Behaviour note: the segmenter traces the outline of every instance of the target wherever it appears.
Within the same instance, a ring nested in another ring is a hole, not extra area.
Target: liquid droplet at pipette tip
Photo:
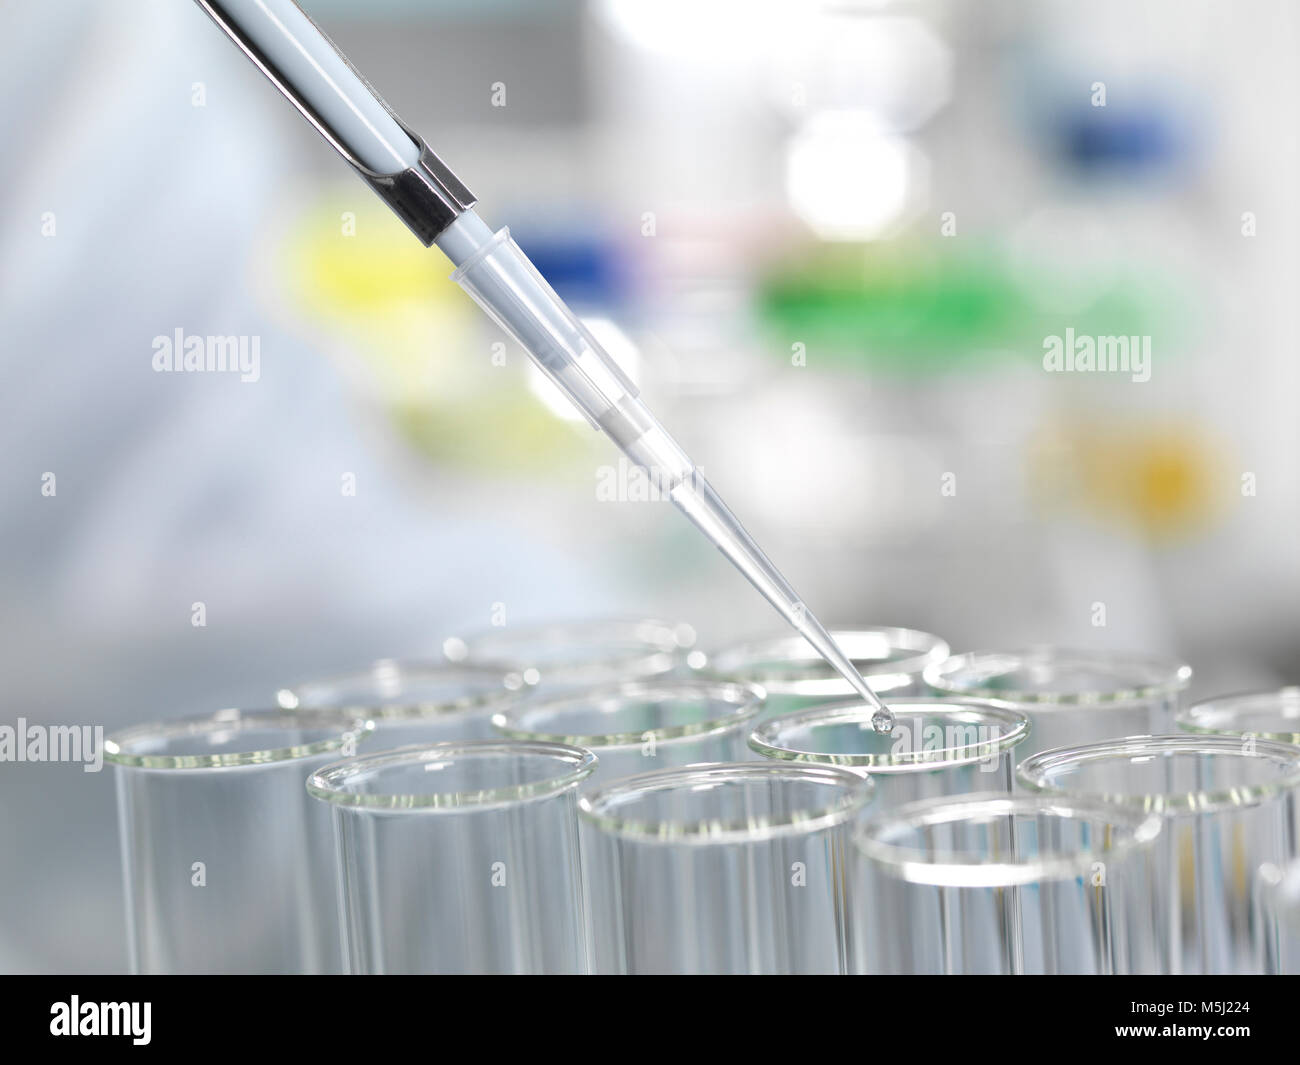
[[[877,734],[890,734],[895,726],[895,718],[892,712],[859,672],[850,665],[842,673],[858,691],[868,708],[874,708],[870,721],[871,726]]]

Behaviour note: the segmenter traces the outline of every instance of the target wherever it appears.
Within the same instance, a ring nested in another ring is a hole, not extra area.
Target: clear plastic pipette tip
[[[822,625],[808,611],[793,588],[767,557],[688,456],[638,397],[636,387],[549,285],[504,228],[494,235],[473,210],[466,210],[436,241],[459,266],[453,276],[493,319],[513,335],[594,426],[659,483],[668,482],[670,499],[867,703],[874,713],[873,727],[886,733],[894,727],[892,716]]]
[[[895,727],[893,716],[828,632],[808,610],[789,583],[763,552],[700,472],[693,468],[690,475],[673,488],[671,495],[674,503],[832,667],[836,669],[873,710],[872,725],[877,732],[888,733]]]
[[[840,649],[828,632],[805,610],[803,614],[803,624],[794,625],[821,655],[844,677],[874,710],[871,720],[872,727],[876,733],[887,734],[893,730],[895,723],[894,715],[871,688],[849,659]]]

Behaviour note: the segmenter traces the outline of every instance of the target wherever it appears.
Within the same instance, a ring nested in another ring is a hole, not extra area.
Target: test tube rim
[[[1202,700],[1179,711],[1175,717],[1175,723],[1182,730],[1193,735],[1212,735],[1251,736],[1283,743],[1300,744],[1300,686],[1285,686],[1280,688],[1255,690],[1226,694]],[[1293,704],[1296,710],[1294,729],[1288,732],[1267,730],[1213,727],[1201,720],[1213,713],[1231,714],[1240,712],[1252,701],[1267,702],[1273,700],[1280,704]]]
[[[594,674],[608,682],[631,671],[634,677],[645,678],[665,675],[680,663],[679,655],[694,645],[695,629],[685,622],[672,623],[655,618],[615,617],[558,621],[496,629],[479,629],[465,636],[448,636],[442,643],[444,659],[453,665],[469,665],[500,670],[507,679],[507,686],[518,689],[549,683],[583,683],[583,677]],[[596,642],[599,634],[623,628],[628,630],[627,635],[609,642],[625,645],[626,653],[585,658],[551,668],[518,652],[489,652],[485,657],[475,657],[475,648],[503,638],[523,644],[534,642],[544,645],[561,646],[570,643]],[[461,648],[453,654],[449,647],[458,644]]]
[[[761,684],[771,695],[852,695],[852,686],[829,665],[802,635],[786,633],[767,636],[725,646],[709,653],[700,674],[734,682],[751,681]],[[883,693],[906,684],[919,677],[928,665],[950,658],[950,646],[944,638],[922,630],[896,626],[860,626],[831,629],[830,635],[873,688]],[[878,635],[903,651],[916,651],[907,658],[881,663],[878,670],[871,667],[869,659],[855,658],[851,648],[854,641]],[[810,670],[817,669],[822,675],[791,678],[773,671],[766,673],[747,663],[760,656],[763,660],[795,663],[807,660]],[[777,658],[785,647],[797,648],[804,653],[800,658]],[[732,666],[728,661],[739,658],[739,664]],[[887,680],[893,681],[886,687],[881,683]],[[906,645],[912,639],[914,646]]]
[[[1186,689],[1192,680],[1192,667],[1176,659],[1104,650],[1087,650],[1045,644],[1005,651],[987,650],[963,653],[925,667],[922,676],[926,685],[945,696],[990,699],[1017,706],[1031,707],[1035,713],[1056,708],[1075,709],[1082,706],[1119,710],[1158,696],[1173,695]],[[951,673],[980,661],[992,664],[1000,660],[1010,663],[1042,662],[1045,658],[1057,663],[1081,662],[1103,671],[1123,666],[1148,668],[1163,675],[1161,680],[1137,686],[1118,686],[1105,690],[1074,692],[1045,692],[1026,689],[1005,689],[986,687],[957,687],[947,679]]]
[[[575,788],[595,770],[598,757],[589,750],[565,744],[495,740],[451,740],[433,743],[408,745],[344,759],[319,768],[306,779],[306,790],[311,796],[342,810],[371,814],[412,812],[445,813],[487,810],[550,798]],[[463,755],[524,754],[544,755],[565,761],[570,768],[565,772],[533,782],[505,787],[455,792],[371,794],[344,791],[333,781],[343,775],[384,769],[412,761],[435,761],[458,753]]]
[[[592,829],[628,842],[661,845],[720,846],[763,843],[815,834],[850,822],[875,796],[874,784],[868,777],[833,766],[756,761],[728,763],[705,763],[652,771],[612,780],[579,796],[578,818]],[[750,776],[763,776],[843,785],[846,793],[835,802],[777,820],[762,819],[758,821],[650,821],[614,816],[600,812],[598,806],[612,795],[633,790],[667,790],[674,787],[692,787]]]
[[[915,751],[898,755],[823,753],[784,746],[769,739],[768,735],[782,726],[802,725],[815,720],[831,722],[860,720],[865,733],[876,736],[873,720],[874,710],[859,699],[820,704],[777,716],[763,722],[750,733],[748,744],[750,749],[770,760],[842,766],[881,775],[936,771],[974,764],[994,754],[1000,755],[1014,749],[1029,737],[1032,727],[1029,717],[1017,708],[993,700],[953,699],[917,696],[889,700],[897,729],[899,720],[907,717],[907,707],[936,708],[958,715],[979,716],[1010,727],[1008,731],[993,739],[962,747]]]
[[[1065,746],[1034,753],[1017,767],[1017,779],[1024,788],[1035,793],[1095,799],[1121,807],[1140,809],[1167,816],[1200,816],[1256,806],[1300,787],[1300,746],[1265,739],[1254,742],[1248,749],[1239,738],[1225,735],[1181,734],[1131,736],[1085,744]],[[1244,786],[1176,793],[1100,793],[1050,785],[1043,780],[1047,773],[1072,762],[1157,755],[1170,753],[1220,755],[1236,757],[1268,757],[1289,770],[1276,780]]]
[[[516,697],[491,716],[492,727],[503,736],[515,740],[561,743],[614,753],[627,748],[637,748],[651,740],[657,745],[670,745],[725,734],[742,728],[758,715],[766,700],[766,692],[759,685],[709,681],[687,676],[600,685],[578,690]],[[583,703],[604,697],[688,693],[715,701],[730,701],[728,711],[703,721],[630,732],[591,734],[542,732],[511,726],[511,715],[536,712],[568,703]]]
[[[988,792],[951,796],[935,796],[913,801],[870,816],[857,826],[853,836],[854,847],[865,860],[909,883],[936,887],[971,888],[1008,888],[1048,881],[1072,880],[1089,874],[1099,859],[1118,859],[1152,843],[1163,830],[1163,821],[1157,815],[1088,798],[1047,794]],[[1128,836],[1118,844],[1109,844],[1099,850],[1020,861],[990,862],[974,858],[962,860],[956,855],[937,862],[920,850],[888,844],[878,837],[888,829],[909,828],[961,820],[961,814],[973,811],[989,817],[1048,813],[1064,817],[1101,821],[1109,825],[1124,823]]]
[[[493,705],[499,700],[512,698],[516,691],[509,686],[509,676],[492,668],[450,663],[437,660],[385,658],[374,661],[367,668],[300,682],[293,686],[279,689],[276,694],[277,704],[287,711],[306,710],[330,710],[358,712],[379,720],[435,717]],[[385,702],[383,696],[333,702],[308,698],[298,693],[315,688],[340,687],[373,677],[383,669],[394,669],[400,676],[448,678],[463,677],[472,681],[495,682],[496,688],[448,699],[417,699],[403,702],[399,696]]]
[[[365,737],[375,729],[373,721],[350,710],[313,709],[289,710],[278,708],[251,711],[228,707],[213,713],[134,725],[113,734],[104,741],[105,761],[126,768],[171,771],[213,770],[284,763],[342,750]],[[331,736],[314,742],[215,754],[133,754],[128,747],[149,738],[166,739],[193,737],[234,729],[272,728],[285,729],[295,725],[327,730]]]

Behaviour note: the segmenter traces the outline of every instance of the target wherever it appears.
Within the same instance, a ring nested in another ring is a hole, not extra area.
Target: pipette
[[[413,130],[403,124],[335,46],[292,0],[195,0],[388,205],[426,246],[437,245],[457,267],[452,275],[490,317],[512,336],[590,421],[661,486],[667,486],[670,499],[810,644],[833,666],[874,709],[873,726],[884,733],[893,728],[892,715],[688,457],[638,397],[636,387],[534,267],[504,227],[495,234],[474,211],[475,197]]]

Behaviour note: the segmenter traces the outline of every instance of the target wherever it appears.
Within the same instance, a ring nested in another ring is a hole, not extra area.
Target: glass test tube
[[[540,687],[553,691],[562,687],[582,687],[659,676],[684,669],[696,637],[694,629],[685,623],[676,624],[650,619],[609,619],[487,629],[465,637],[453,636],[443,641],[443,654],[449,662],[496,670],[507,676],[510,687]]]
[[[1030,716],[1033,731],[1030,743],[1020,752],[1020,757],[1055,747],[1134,735],[1160,734],[1169,731],[1179,696],[1191,680],[1191,667],[1176,661],[1107,651],[1082,651],[1040,646],[1026,651],[966,653],[925,668],[924,681],[934,690],[949,697],[990,699],[1015,706]]]
[[[268,974],[339,973],[342,969],[330,821],[306,795],[302,785],[311,770],[351,752],[370,724],[347,713],[227,710],[210,716],[133,727],[109,738],[105,755],[115,768],[132,971],[139,973]]]
[[[1157,936],[1157,951],[1146,971],[1158,973],[1245,974],[1269,972],[1269,927],[1261,907],[1258,871],[1265,862],[1280,866],[1295,857],[1300,748],[1271,741],[1219,736],[1168,735],[1138,737],[1042,752],[1020,763],[1019,779],[1027,789],[1073,800],[1089,798],[1160,814],[1166,823],[1156,852],[1155,887],[1149,901],[1149,920]]]
[[[502,699],[512,695],[507,676],[496,670],[434,663],[386,659],[378,661],[367,669],[281,689],[276,696],[278,705],[287,709],[349,709],[374,721],[374,735],[367,740],[367,752],[416,744],[460,740],[491,739],[494,735],[489,718]]]
[[[1179,728],[1187,732],[1205,734],[1247,735],[1300,745],[1300,687],[1286,687],[1280,689],[1223,696],[1199,702],[1179,712],[1176,719]]]
[[[1151,846],[1162,828],[1159,817],[1094,801],[1042,796],[997,794],[923,799],[868,818],[854,835],[859,862],[854,876],[855,930],[859,937],[858,954],[867,972],[888,974],[1111,974],[1141,971],[1153,951],[1145,898],[1151,883]]]
[[[872,710],[859,699],[827,704],[763,721],[750,735],[749,747],[766,758],[842,766],[871,776],[876,786],[875,810],[888,809],[923,797],[1012,790],[1015,753],[1031,732],[1025,714],[990,702],[928,698],[891,699],[889,704],[896,718],[890,734],[877,733],[872,726]]]
[[[854,971],[848,892],[851,821],[871,798],[872,786],[868,779],[835,767],[753,762],[661,770],[607,783],[579,799],[584,877],[592,971],[603,974],[835,974]]]
[[[575,801],[577,788],[595,766],[595,757],[588,751],[555,743],[439,742],[335,762],[312,774],[306,790],[332,812],[347,966],[355,974],[572,974],[585,972],[586,962]]]
[[[495,712],[491,722],[499,735],[516,740],[566,743],[592,750],[600,761],[590,784],[662,768],[705,762],[742,760],[747,754],[746,737],[763,702],[763,691],[752,685],[714,683],[673,677],[572,691],[548,697],[544,692],[519,698]]]
[[[848,683],[799,635],[784,635],[725,647],[709,655],[701,675],[738,683],[756,683],[763,687],[769,698],[761,717],[768,718],[823,703],[843,700],[856,695]],[[831,634],[875,692],[890,699],[927,694],[921,678],[925,666],[947,659],[950,646],[937,636],[916,630],[894,627],[867,627],[853,630],[835,630]]]

